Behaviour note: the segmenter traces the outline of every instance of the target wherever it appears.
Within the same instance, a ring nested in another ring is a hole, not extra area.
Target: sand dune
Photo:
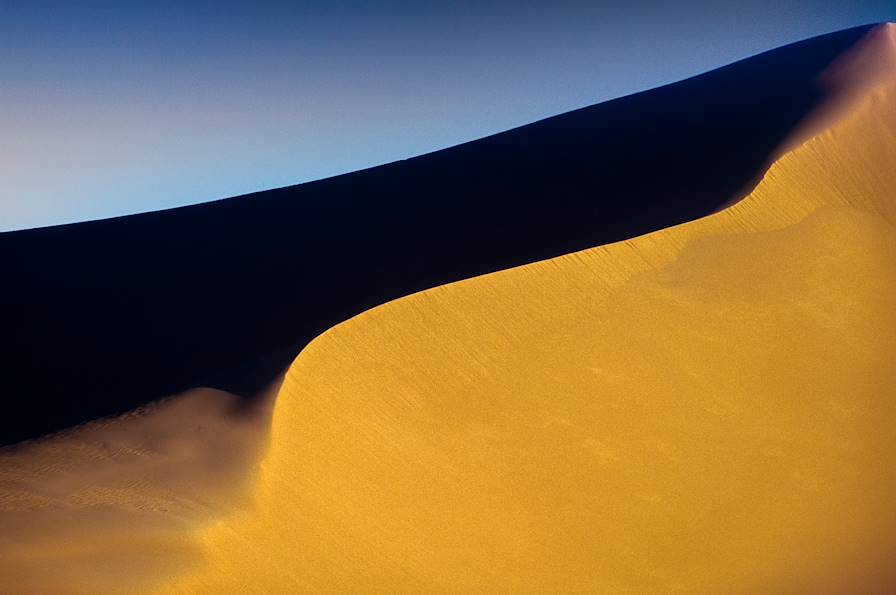
[[[825,69],[862,39],[868,28],[856,28],[780,48],[679,83],[586,108],[443,151],[318,182],[179,209],[103,221],[0,234],[4,292],[0,292],[1,359],[0,392],[6,396],[0,423],[0,444],[8,444],[128,410],[172,394],[205,385],[247,398],[279,376],[308,342],[332,326],[379,304],[431,287],[631,237],[704,216],[744,194],[806,119],[841,95],[837,85],[821,84]]]
[[[154,413],[112,420],[4,451],[0,459],[0,568],[12,592],[133,591],[190,593],[587,591],[623,593],[890,592],[896,584],[888,560],[896,542],[896,468],[894,338],[896,318],[896,34],[891,24],[868,32],[826,72],[840,89],[815,122],[804,120],[803,142],[778,159],[747,198],[715,214],[634,238],[437,287],[378,306],[331,328],[310,343],[292,364],[278,395],[268,438],[265,412],[234,414],[235,398],[214,389],[171,401]]]
[[[171,580],[171,589],[189,592],[290,592],[301,591],[408,592],[580,591],[626,593],[890,593],[896,586],[890,558],[896,544],[896,371],[894,367],[896,310],[896,78],[890,70],[830,128],[778,160],[748,199],[711,217],[615,244],[434,289],[375,309],[332,329],[310,344],[292,366],[277,401],[271,443],[256,489],[257,509],[243,518],[222,523],[205,533],[206,567]],[[894,26],[875,31],[874,52],[893,52]]]

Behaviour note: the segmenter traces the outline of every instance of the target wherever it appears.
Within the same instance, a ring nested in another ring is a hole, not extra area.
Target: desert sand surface
[[[889,593],[896,587],[889,558],[896,545],[896,368],[891,365],[896,344],[896,103],[896,34],[889,24],[870,31],[848,64],[882,64],[803,141],[774,162],[749,196],[718,213],[633,238],[441,286],[386,303],[332,327],[306,346],[286,374],[272,409],[243,410],[242,400],[215,389],[203,390],[164,402],[157,409],[72,430],[0,452],[0,566],[9,592],[295,593],[308,592]]]
[[[441,287],[384,305],[335,327],[309,345],[291,367],[276,404],[270,445],[255,488],[256,510],[213,526],[204,534],[207,562],[169,582],[171,592],[331,592],[888,593],[896,587],[891,561],[896,542],[896,370],[891,362],[896,349],[896,77],[889,71],[831,127],[778,160],[749,198],[715,215],[634,239]],[[894,26],[876,29],[875,52],[894,52]]]

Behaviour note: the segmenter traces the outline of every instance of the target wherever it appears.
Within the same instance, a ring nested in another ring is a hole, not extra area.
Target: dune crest
[[[877,89],[884,89],[890,85],[896,69],[896,24],[884,23],[874,27],[851,48],[829,65],[818,77],[818,84],[825,89],[825,99],[794,131],[780,147],[781,153],[791,150],[816,135],[833,126],[836,122],[855,110],[858,103]]]
[[[134,408],[203,385],[245,397],[260,390],[285,370],[305,345],[330,327],[380,304],[440,285],[618,241],[702,217],[743,196],[759,180],[795,128],[839,90],[819,84],[820,75],[868,34],[869,27],[856,27],[787,45],[685,80],[555,116],[482,139],[394,163],[310,183],[159,212],[46,228],[0,233],[4,292],[0,292],[0,359],[7,365],[0,379],[0,393],[8,395],[6,414],[0,418],[0,444],[11,444]]]
[[[437,288],[380,306],[333,328],[311,343],[290,367],[275,409],[271,442],[256,488],[256,510],[208,529],[206,571],[172,578],[171,591],[196,593],[309,591],[404,592],[583,591],[629,593],[702,592],[887,593],[896,586],[889,558],[896,545],[896,436],[896,372],[891,364],[896,316],[896,78],[890,74],[823,131],[779,159],[748,198],[712,216],[629,240]]]

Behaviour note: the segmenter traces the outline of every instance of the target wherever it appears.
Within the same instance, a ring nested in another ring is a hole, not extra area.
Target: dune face
[[[192,592],[376,591],[381,592],[890,593],[896,586],[890,557],[896,546],[896,370],[894,366],[896,312],[896,78],[889,73],[831,127],[774,163],[762,183],[742,202],[713,216],[634,239],[441,287],[384,305],[333,328],[308,346],[291,367],[276,405],[271,441],[256,488],[256,511],[206,531],[207,565],[171,581],[172,588]],[[879,29],[877,51],[892,52],[893,26]]]
[[[890,593],[896,588],[890,557],[896,546],[896,367],[896,107],[896,28],[888,25],[811,40],[660,91],[610,103],[617,114],[666,98],[703,96],[686,87],[734,86],[769,71],[824,85],[823,100],[790,121],[788,147],[743,200],[705,217],[679,212],[683,223],[620,241],[428,289],[375,307],[328,329],[308,344],[289,367],[273,408],[245,408],[236,395],[203,388],[144,411],[0,451],[0,571],[10,592],[316,593],[321,592]],[[227,343],[197,356],[198,366],[233,355],[228,382],[265,377],[288,352],[258,352],[246,364],[236,354],[276,342],[265,326],[246,346],[236,319]],[[182,211],[4,237],[49,251],[53,234],[102,238],[156,218],[197,216],[211,208],[246,214],[248,202],[226,202]],[[295,319],[308,322],[308,306],[334,300],[330,285],[309,285],[293,305]],[[372,295],[389,296],[409,269],[380,273],[383,292],[330,305],[343,316]],[[275,275],[285,288],[265,316],[284,316],[285,300],[296,298],[292,267]],[[686,178],[726,172],[723,159],[704,159]],[[254,306],[267,291],[257,282],[231,291]],[[587,241],[586,221],[575,221],[566,246]],[[628,209],[654,208],[662,199],[632,194]],[[461,261],[485,245],[446,243]],[[580,188],[605,208],[597,175]],[[558,181],[558,211],[570,199],[574,180]],[[507,231],[507,262],[524,254]],[[420,283],[463,272],[436,267]],[[185,292],[186,312],[209,296]],[[463,164],[457,148],[441,154],[447,165]],[[74,381],[73,393],[93,382],[88,371]],[[820,70],[811,49],[830,48]],[[541,221],[549,237],[564,221]],[[149,335],[176,341],[159,325]],[[491,142],[512,144],[516,130]],[[219,248],[196,243],[197,254]],[[773,102],[751,107],[767,114]],[[162,385],[148,381],[144,396]]]
[[[0,235],[4,292],[0,292],[1,358],[5,367],[0,382],[5,415],[0,418],[0,444],[8,444],[116,413],[195,387],[211,387],[248,398],[277,377],[311,339],[338,323],[377,305],[430,287],[632,237],[709,214],[744,193],[803,122],[840,92],[820,79],[828,66],[862,39],[869,29],[857,28],[788,46],[679,83],[587,108],[436,153],[319,182],[158,213]]]

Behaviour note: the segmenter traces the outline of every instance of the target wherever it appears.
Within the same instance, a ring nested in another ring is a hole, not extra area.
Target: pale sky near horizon
[[[678,80],[787,43],[852,26],[896,19],[892,0],[860,2],[805,0],[725,3],[713,2],[486,2],[421,3],[383,2],[164,2],[141,8],[119,2],[0,2],[0,231],[101,218],[195,203],[322,178],[439,149],[580,107]]]

